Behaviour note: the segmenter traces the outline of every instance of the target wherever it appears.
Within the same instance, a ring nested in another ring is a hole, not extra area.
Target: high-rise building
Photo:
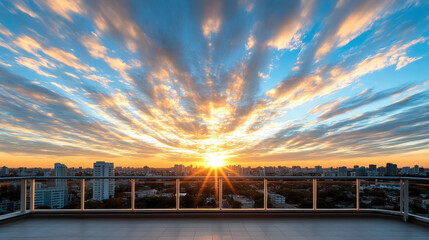
[[[386,172],[386,168],[381,166],[382,167],[378,167],[377,171],[377,175],[380,176],[385,176]]]
[[[323,171],[322,166],[315,166],[315,168],[316,174],[320,175],[322,172]]]
[[[1,169],[1,171],[0,175],[3,176],[8,176],[9,174],[9,169],[5,166],[4,165]]]
[[[421,172],[420,171],[419,165],[416,165],[413,167],[412,174],[417,175]]]
[[[66,165],[60,163],[56,163],[54,164],[55,172],[55,176],[58,177],[62,177],[67,176],[67,169]],[[56,179],[56,187],[59,188],[66,188],[67,182],[67,180],[65,179]]]
[[[371,171],[377,171],[377,165],[374,164],[370,164],[368,170]]]
[[[176,176],[181,176],[185,175],[185,166],[181,164],[180,165],[176,164],[175,166],[174,164],[174,171]]]
[[[41,208],[39,207],[54,209],[61,209],[68,204],[68,196],[67,179],[55,179],[55,185],[48,183],[36,183],[35,188],[34,202],[35,208]],[[67,168],[66,165],[59,163],[54,163],[55,172],[55,176],[60,177],[67,176],[66,172]]]
[[[403,167],[401,170],[401,175],[408,175],[412,172],[411,171],[410,167]]]
[[[388,163],[386,165],[386,175],[389,176],[394,176],[398,175],[398,169],[396,164]]]
[[[345,167],[339,167],[338,170],[338,176],[346,176],[348,175],[348,171],[347,167],[343,166]]]
[[[144,174],[147,175],[150,173],[150,168],[148,166],[144,166],[143,171]]]
[[[99,201],[113,197],[114,197],[114,180],[112,179],[94,179],[93,186],[93,199]],[[94,163],[94,165],[93,176],[100,177],[107,177],[114,176],[114,164],[112,163],[107,163],[103,161],[98,161]]]
[[[365,176],[367,175],[366,170],[366,168],[365,167],[361,167],[357,169],[356,170],[356,176]]]

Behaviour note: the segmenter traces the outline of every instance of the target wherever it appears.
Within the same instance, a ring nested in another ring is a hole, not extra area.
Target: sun
[[[211,167],[222,167],[224,164],[224,160],[226,157],[224,154],[220,153],[206,153],[205,156],[206,162],[207,160],[207,165]]]

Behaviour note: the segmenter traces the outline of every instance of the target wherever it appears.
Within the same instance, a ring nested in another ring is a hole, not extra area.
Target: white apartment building
[[[115,184],[113,179],[94,179],[93,182],[93,200],[97,200],[100,201],[106,199],[108,199],[114,197],[114,190]],[[107,163],[103,161],[98,161],[94,163],[93,177],[94,176],[101,177],[105,177],[114,176],[114,164],[112,163]]]

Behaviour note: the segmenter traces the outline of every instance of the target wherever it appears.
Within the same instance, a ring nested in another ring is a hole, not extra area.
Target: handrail
[[[165,179],[169,180],[182,179],[240,179],[257,179],[261,180],[266,179],[280,179],[297,180],[306,179],[310,180],[315,179],[328,179],[351,180],[371,180],[375,179],[380,180],[408,180],[425,181],[429,181],[429,177],[426,178],[422,177],[394,177],[396,176],[388,177],[385,176],[381,177],[373,176],[375,177],[363,176],[300,176],[23,176],[19,177],[0,177],[0,181],[7,180],[13,180],[34,179],[38,180],[57,179]]]
[[[16,181],[20,180],[21,188],[21,207],[20,211],[3,215],[0,215],[0,220],[2,220],[19,215],[41,212],[86,212],[142,212],[165,211],[217,211],[224,212],[245,210],[243,211],[284,212],[289,211],[294,212],[298,211],[313,212],[324,212],[328,211],[337,212],[373,212],[393,214],[402,216],[404,221],[408,221],[409,217],[429,223],[429,219],[427,218],[408,213],[409,205],[409,184],[417,182],[429,182],[429,178],[421,177],[407,177],[389,176],[385,177],[367,176],[280,176],[208,176],[63,176],[59,177],[55,176],[23,176],[19,177],[4,177],[0,178],[0,182],[9,181]],[[34,209],[35,193],[35,182],[38,180],[55,180],[55,179],[80,180],[81,193],[85,193],[85,180],[110,179],[123,179],[130,180],[131,192],[131,205],[130,209],[85,209],[85,194],[81,194],[81,205],[80,209]],[[312,184],[312,195],[313,207],[308,209],[289,209],[269,208],[267,204],[269,192],[267,186],[268,180],[311,180]],[[246,209],[222,208],[222,195],[223,191],[222,184],[223,179],[235,181],[242,181],[263,180],[264,186],[264,203],[262,208]],[[366,180],[389,180],[398,181],[400,188],[400,211],[361,208],[359,204],[360,200],[360,186]],[[175,189],[176,207],[172,209],[136,209],[135,204],[136,180],[169,180],[175,183]],[[355,182],[356,186],[356,208],[351,208],[333,209],[319,208],[317,203],[318,197],[317,185],[319,180],[341,180]],[[205,180],[217,181],[218,186],[216,191],[218,195],[219,207],[210,209],[202,208],[198,209],[180,208],[180,183],[193,180]],[[29,205],[26,206],[27,194],[29,195]]]

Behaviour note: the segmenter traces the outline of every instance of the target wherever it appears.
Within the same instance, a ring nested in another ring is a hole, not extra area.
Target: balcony
[[[84,238],[105,239],[305,239],[426,239],[429,234],[429,178],[367,177],[222,177],[130,177],[38,177],[0,178],[1,221],[19,217],[15,220],[0,225],[0,234],[8,239],[32,238],[49,239],[80,239]],[[398,220],[418,222],[423,224],[407,224]]]

